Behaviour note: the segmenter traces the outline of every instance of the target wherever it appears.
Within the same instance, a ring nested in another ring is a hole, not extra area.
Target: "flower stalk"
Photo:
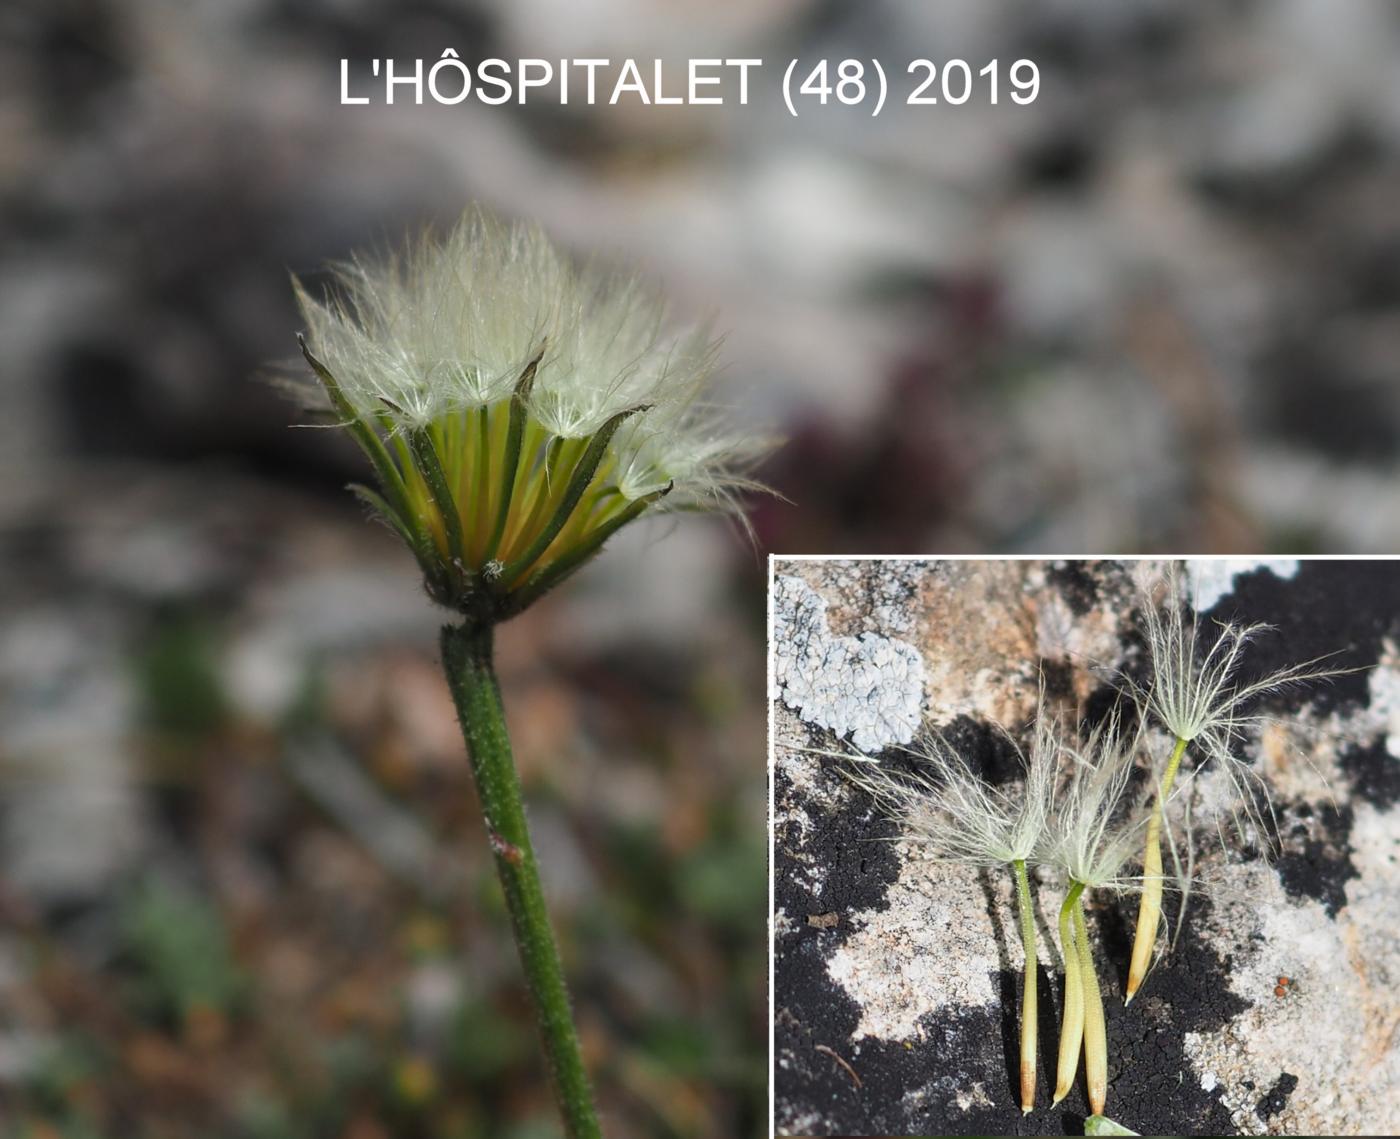
[[[1017,894],[1020,928],[1024,951],[1020,1067],[1020,1088],[1023,1114],[1029,1114],[1034,1108],[1037,1066],[1037,958],[1034,916],[1025,859],[1016,859],[1012,864]]]
[[[1124,1001],[1125,1005],[1131,1002],[1147,975],[1159,928],[1164,885],[1160,835],[1164,817],[1164,805],[1171,793],[1176,775],[1187,746],[1187,740],[1177,737],[1162,779],[1152,815],[1148,823],[1143,862],[1143,882]]]
[[[1074,910],[1084,889],[1084,884],[1072,881],[1059,913],[1059,930],[1065,977],[1062,1018],[1058,1057],[1056,1086],[1051,1106],[1058,1104],[1069,1092],[1077,1072],[1079,1055],[1085,1026],[1084,990],[1080,955],[1078,951],[1073,923]]]
[[[1073,916],[1076,950],[1078,955],[1083,1007],[1083,1035],[1086,1081],[1089,1103],[1093,1114],[1103,1114],[1107,1085],[1107,1055],[1106,1026],[1102,998],[1089,941],[1081,896],[1075,902]]]
[[[503,890],[522,967],[533,1004],[548,1069],[569,1139],[600,1139],[601,1133],[571,1013],[567,988],[549,918],[525,815],[493,660],[493,634],[490,626],[448,625],[440,633],[443,662],[469,755],[497,875]]]

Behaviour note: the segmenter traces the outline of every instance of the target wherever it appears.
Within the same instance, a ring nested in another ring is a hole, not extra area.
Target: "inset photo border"
[[[775,1135],[1080,1134],[1112,1122],[1141,1134],[1385,1134],[1400,1128],[1400,931],[1400,561],[1373,559],[1247,559],[1129,560],[773,558],[770,562],[770,696],[773,1115]],[[1037,961],[1028,993],[1027,945]]]

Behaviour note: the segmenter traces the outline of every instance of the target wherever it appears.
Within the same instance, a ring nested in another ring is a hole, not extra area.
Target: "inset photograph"
[[[1071,560],[775,559],[772,563],[773,1104],[776,1135],[1136,1134],[1387,1134],[1400,1128],[1400,1016],[1393,995],[1400,962],[1400,561],[1311,559]]]

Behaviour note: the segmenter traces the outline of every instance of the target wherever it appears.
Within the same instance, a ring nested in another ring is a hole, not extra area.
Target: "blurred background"
[[[703,518],[632,528],[584,575],[501,633],[502,682],[591,1065],[615,1136],[760,1135],[767,1116],[762,555],[767,553],[1388,551],[1400,544],[1400,9],[1391,3],[910,0],[514,0],[196,0],[17,0],[0,12],[0,1135],[38,1137],[522,1137],[553,1134],[517,974],[436,654],[434,613],[395,539],[368,524],[342,486],[363,472],[336,433],[291,429],[297,410],[259,377],[296,353],[289,276],[482,203],[541,222],[565,244],[650,273],[688,317],[712,314],[726,334],[726,399],[789,439],[761,476],[784,496],[754,503],[755,543]],[[489,56],[767,59],[748,107],[339,106],[339,59],[436,59],[450,46],[469,62]],[[786,111],[772,83],[789,58],[878,58],[897,76],[909,58],[1035,59],[1043,78],[1035,104]]]

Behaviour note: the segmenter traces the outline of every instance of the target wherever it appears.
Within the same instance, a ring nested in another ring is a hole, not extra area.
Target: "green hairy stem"
[[[497,872],[503,890],[523,971],[536,1013],[547,1065],[569,1139],[600,1139],[601,1133],[571,1014],[569,998],[530,839],[493,661],[491,626],[444,626],[441,636],[443,661],[467,747]]]

